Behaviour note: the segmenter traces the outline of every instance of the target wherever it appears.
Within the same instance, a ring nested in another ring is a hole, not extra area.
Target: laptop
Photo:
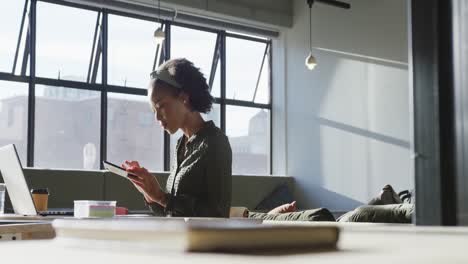
[[[10,144],[2,147],[0,147],[0,172],[6,185],[7,190],[13,207],[14,213],[18,215],[31,216],[35,216],[40,215],[44,216],[49,215],[73,215],[73,209],[60,209],[44,211],[37,211],[34,204],[29,188],[24,176],[23,170],[16,148],[14,144]]]

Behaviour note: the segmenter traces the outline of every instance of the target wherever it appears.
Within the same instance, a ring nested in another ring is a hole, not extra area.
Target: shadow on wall
[[[306,69],[289,73],[291,78],[302,79],[306,78],[307,82],[290,93],[295,102],[289,101],[290,116],[288,126],[305,128],[289,130],[289,175],[296,178],[295,197],[303,208],[326,207],[333,210],[350,210],[368,200],[378,192],[380,187],[387,183],[395,184],[397,188],[410,188],[409,157],[410,142],[401,132],[408,125],[404,119],[399,119],[399,115],[405,112],[407,108],[397,106],[396,100],[406,101],[398,91],[406,92],[407,86],[391,83],[400,89],[396,92],[390,93],[390,105],[379,105],[382,90],[393,87],[382,86],[379,77],[389,69],[399,77],[405,67],[385,61],[361,58],[324,51],[317,51],[316,55],[321,64],[313,71],[304,73]],[[398,129],[392,129],[392,122],[396,122]],[[373,132],[375,125],[380,126],[377,132]],[[391,123],[382,126],[386,121]]]
[[[330,127],[357,135],[389,144],[401,147],[410,150],[410,142],[408,141],[385,135],[356,127],[334,121],[319,117],[318,120],[319,124]]]

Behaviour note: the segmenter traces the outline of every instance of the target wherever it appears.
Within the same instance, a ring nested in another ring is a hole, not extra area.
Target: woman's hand
[[[143,167],[141,167],[137,161],[124,161],[126,162],[121,166],[128,172],[136,175],[137,177],[128,176],[128,177],[137,189],[139,191],[143,194],[147,202],[151,203],[155,202],[165,207],[166,205],[166,195],[162,190],[157,179],[153,175],[149,173],[147,169]]]

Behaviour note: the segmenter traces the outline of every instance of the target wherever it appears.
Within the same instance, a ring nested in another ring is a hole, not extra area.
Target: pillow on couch
[[[329,210],[325,208],[318,208],[314,209],[302,211],[286,213],[272,214],[268,213],[250,212],[249,211],[248,218],[260,219],[265,220],[291,221],[335,221],[335,219]]]
[[[283,183],[273,190],[273,192],[271,193],[265,198],[256,206],[254,210],[261,211],[269,211],[277,207],[294,201],[293,196],[287,184],[288,183]]]
[[[414,210],[414,205],[405,203],[403,204],[374,205],[369,205],[361,206],[341,216],[337,221],[340,222],[361,222],[384,223],[411,223]]]

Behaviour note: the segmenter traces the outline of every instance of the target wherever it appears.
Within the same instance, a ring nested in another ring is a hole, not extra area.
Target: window
[[[230,139],[233,152],[233,174],[266,174],[270,172],[271,132],[270,67],[271,43],[268,39],[166,20],[155,22],[155,18],[90,6],[72,1],[21,0],[4,0],[0,6],[0,76],[0,145],[15,143],[24,166],[92,170],[101,168],[103,158],[120,165],[125,160],[136,160],[152,171],[167,171],[174,162],[175,145],[182,132],[168,136],[155,120],[149,104],[146,90],[151,72],[167,59],[185,57],[199,67],[210,87],[214,100],[212,112],[202,116],[207,120],[212,120]],[[152,34],[161,26],[168,37],[162,44],[157,44]],[[35,69],[29,77],[29,69]],[[28,126],[30,121],[35,126]]]
[[[171,26],[171,58],[186,58],[193,62],[200,70],[204,75],[209,84],[212,69],[214,53],[217,43],[217,34],[178,26]],[[215,85],[212,85],[212,95],[219,97],[220,95],[219,77],[215,81],[219,82]]]
[[[108,97],[108,109],[112,109],[113,118],[108,118],[107,149],[107,159],[116,164],[121,164],[126,160],[132,160],[139,161],[141,165],[153,171],[164,171],[163,146],[163,131],[155,121],[153,116],[146,96],[141,96],[121,94],[110,93]]]
[[[228,135],[233,155],[233,173],[240,174],[268,174],[270,166],[270,114],[268,110],[264,109],[233,106],[227,106],[226,113],[226,134]]]
[[[100,159],[99,151],[100,147],[100,94],[99,92],[63,87],[58,87],[43,85],[36,85],[35,134],[35,141],[34,166],[40,167],[51,168],[99,169],[100,165],[99,163]]]
[[[269,45],[266,43],[231,37],[227,37],[226,42],[226,97],[230,99],[240,100],[268,104],[270,100],[269,95],[269,60],[268,51]]]
[[[154,115],[151,113],[146,111],[144,112],[139,112],[138,115],[138,125],[141,127],[148,127],[154,125],[155,121],[154,120]]]
[[[150,21],[136,19],[115,15],[109,15],[108,46],[109,53],[108,58],[108,83],[114,85],[129,87],[142,88],[146,89],[149,81],[149,75],[153,69],[156,55],[157,46],[153,36],[155,29],[160,26],[154,22]]]
[[[28,24],[29,23],[27,6],[24,5],[26,1],[14,0],[2,0],[0,11],[0,72],[13,72],[15,54],[17,54],[17,65],[21,66],[26,40]],[[21,46],[17,48],[21,28],[22,30],[23,28],[20,40]],[[19,72],[15,70],[15,74]],[[23,19],[23,12],[24,14],[24,22]]]
[[[94,56],[92,56],[94,35],[100,32],[95,24],[100,24],[100,15],[98,12],[41,2],[37,2],[37,16],[36,51],[37,55],[36,64],[36,75],[39,77],[44,77],[56,79],[89,82],[88,75],[91,75],[90,63],[92,68],[94,60]]]
[[[25,83],[21,83],[1,81],[0,82],[0,147],[9,144],[15,144],[19,154],[22,163],[26,165],[27,137],[27,128],[28,98],[28,85]]]

